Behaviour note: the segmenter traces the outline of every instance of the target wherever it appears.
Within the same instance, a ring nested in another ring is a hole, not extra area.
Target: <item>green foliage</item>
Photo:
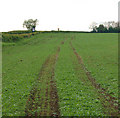
[[[106,22],[102,24],[101,23],[98,27],[97,24],[98,23],[93,23],[90,27],[91,30],[92,28],[92,32],[95,33],[119,33],[120,31],[119,23],[118,22],[110,21],[111,22]]]
[[[39,33],[40,32],[36,32],[30,33],[32,32],[28,33],[30,32],[25,33],[27,32],[17,31],[11,31],[13,32],[8,32],[2,33],[2,41],[5,42],[15,42],[20,40],[24,38],[28,38],[34,35]]]
[[[32,31],[30,30],[18,30],[14,31],[10,31],[5,33],[12,34],[21,34],[32,33]]]
[[[36,26],[38,21],[37,19],[33,20],[34,19],[27,19],[29,20],[25,20],[23,24],[23,27],[26,27],[28,30],[35,31]]]
[[[102,25],[98,25],[100,26],[96,28],[97,30],[97,32],[102,33],[108,32],[107,28],[105,27],[103,26],[105,25],[100,24]]]
[[[117,98],[118,96],[118,34],[113,33],[109,34],[103,33],[102,34],[100,33],[98,34],[95,33],[91,34],[79,34],[76,36],[76,40],[72,41],[74,46],[79,54],[80,54],[84,61],[85,65],[91,73],[92,75],[100,85],[107,89],[108,93],[114,93],[114,95],[112,94],[113,96]]]
[[[98,97],[96,94],[96,92],[93,87],[92,87],[88,81],[86,76],[84,72],[81,68],[81,67],[77,70],[75,69],[79,66],[78,61],[71,48],[69,42],[73,34],[68,35],[65,37],[69,37],[67,41],[65,41],[64,45],[62,45],[58,60],[56,65],[55,76],[57,84],[59,98],[60,102],[59,101],[60,105],[61,115],[64,116],[101,116],[103,115],[102,111],[102,107],[100,101],[96,102]],[[77,34],[74,35],[77,36]],[[83,81],[84,79],[85,81],[85,82]]]
[[[117,50],[118,46],[117,34],[93,33],[57,33],[51,32],[50,33],[44,32],[46,33],[41,33],[28,38],[24,38],[16,43],[12,42],[10,43],[2,42],[7,46],[3,46],[3,60],[2,77],[3,75],[2,84],[2,92],[3,116],[25,116],[25,106],[29,96],[31,90],[35,84],[37,78],[38,80],[40,70],[43,64],[48,57],[50,55],[56,52],[59,45],[61,47],[60,52],[57,60],[54,74],[55,74],[54,78],[56,81],[56,85],[58,92],[60,109],[62,117],[63,116],[105,116],[103,107],[98,94],[94,88],[88,80],[86,75],[73,52],[69,43],[71,41],[78,54],[82,57],[85,67],[89,70],[96,81],[98,83],[109,93],[114,97],[118,98],[118,54]],[[45,87],[45,85],[40,84],[40,88]],[[40,96],[44,96],[44,92],[42,92]],[[13,35],[12,33],[8,35]]]
[[[62,37],[58,35],[52,34],[54,35],[49,34],[45,33],[47,34],[39,34],[29,38],[23,39],[15,44],[14,46],[4,46],[3,49],[3,60],[2,65],[3,63],[2,74],[3,72],[2,79],[2,102],[3,108],[2,110],[3,114],[1,115],[6,116],[24,116],[25,114],[25,108],[26,102],[28,99],[29,94],[36,80],[37,78],[38,80],[39,73],[42,66],[42,65],[48,56],[54,52],[56,52],[56,50],[58,46],[61,42],[62,41]]]

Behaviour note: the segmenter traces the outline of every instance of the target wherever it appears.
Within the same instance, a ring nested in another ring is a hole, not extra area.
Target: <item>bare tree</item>
[[[96,31],[97,25],[97,23],[96,22],[92,22],[89,28],[90,29]]]

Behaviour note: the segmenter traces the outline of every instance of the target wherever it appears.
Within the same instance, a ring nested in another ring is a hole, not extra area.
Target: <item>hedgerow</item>
[[[22,31],[16,32],[17,31],[14,31],[10,32],[3,32],[2,35],[2,41],[5,42],[15,42],[21,40],[21,39],[30,37],[39,33],[40,32],[33,32],[29,33],[23,32],[22,34]]]

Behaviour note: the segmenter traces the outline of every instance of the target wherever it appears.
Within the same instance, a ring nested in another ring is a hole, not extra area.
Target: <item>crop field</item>
[[[19,41],[15,42],[3,42],[2,55],[2,115],[5,116],[119,116],[118,103],[118,40],[118,33],[66,33],[60,32],[56,33],[52,32],[49,33],[40,33],[28,38],[24,38]]]

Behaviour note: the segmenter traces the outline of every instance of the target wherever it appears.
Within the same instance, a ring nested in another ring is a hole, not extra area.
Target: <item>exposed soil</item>
[[[64,41],[62,41],[61,44],[64,44]]]
[[[58,47],[56,54],[52,55],[49,56],[46,60],[44,64],[43,64],[39,74],[39,78],[36,81],[30,93],[30,95],[26,103],[26,107],[25,111],[26,117],[33,116],[37,117],[38,116],[56,116],[56,117],[60,116],[59,105],[58,106],[59,97],[58,99],[56,84],[54,78],[54,70],[55,66],[58,56],[58,55],[60,51],[60,47]]]
[[[86,74],[88,79],[91,83],[91,84],[97,91],[101,102],[104,108],[104,113],[111,116],[118,116],[120,112],[118,108],[118,102],[114,101],[117,100],[115,97],[113,97],[108,93],[107,92],[104,88],[102,88],[100,84],[96,82],[96,81],[92,76],[91,74],[84,65],[83,61],[81,57],[80,55],[79,57],[79,55],[76,51],[71,42],[70,43],[72,50],[73,48],[74,53],[76,56],[78,60],[78,62],[82,67],[82,68]]]

